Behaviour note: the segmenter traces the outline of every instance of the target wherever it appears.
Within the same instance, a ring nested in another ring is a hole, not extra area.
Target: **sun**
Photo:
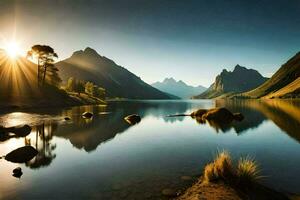
[[[14,42],[7,43],[5,49],[5,50],[10,58],[15,58],[20,54],[20,50],[19,46],[17,42],[13,41]]]

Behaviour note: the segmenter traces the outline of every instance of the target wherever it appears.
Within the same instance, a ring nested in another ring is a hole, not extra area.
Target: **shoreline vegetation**
[[[66,92],[65,90],[53,87],[54,86],[48,86],[43,92],[39,91],[38,94],[31,95],[15,96],[9,96],[0,95],[0,109],[2,110],[9,111],[25,109],[45,108],[49,107],[54,108],[60,108],[76,106],[87,105],[106,105],[107,103],[106,101],[98,97],[84,93]]]
[[[276,200],[295,199],[300,197],[287,196],[289,195],[274,190],[263,185],[259,182],[264,178],[260,173],[260,168],[254,159],[250,157],[241,157],[236,164],[234,163],[230,154],[226,151],[219,151],[217,154],[213,162],[207,164],[204,168],[203,173],[193,185],[187,189],[175,199],[179,200],[210,199],[215,200],[225,200],[229,199],[233,200],[250,199],[265,199]]]

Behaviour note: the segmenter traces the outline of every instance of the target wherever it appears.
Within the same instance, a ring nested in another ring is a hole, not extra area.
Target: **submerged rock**
[[[85,118],[89,118],[93,117],[93,113],[89,112],[85,112],[81,115]]]
[[[25,147],[21,147],[12,151],[5,156],[5,160],[16,163],[24,163],[30,160],[35,157],[38,153],[38,151],[34,148],[31,146],[23,146]]]
[[[136,114],[132,114],[132,115],[127,116],[123,119],[130,124],[136,124],[140,122],[141,121],[141,117],[140,116]]]
[[[175,190],[168,188],[164,189],[163,189],[161,193],[165,196],[170,197],[174,197],[178,196],[177,192]]]
[[[21,168],[19,167],[15,168],[13,171],[13,175],[14,177],[19,178],[21,177],[23,173]]]
[[[70,117],[66,117],[65,116],[64,120],[68,121],[72,119]]]
[[[181,178],[180,176],[181,180],[186,181],[192,180],[192,177],[188,176],[181,176]]]

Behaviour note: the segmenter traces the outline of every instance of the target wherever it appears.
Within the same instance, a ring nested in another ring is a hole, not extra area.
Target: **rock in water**
[[[68,121],[72,119],[70,117],[66,117],[65,116],[64,120]]]
[[[18,128],[15,130],[15,134],[22,136],[26,136],[26,135],[30,134],[30,133],[32,129],[29,125],[25,125],[22,127]]]
[[[199,109],[191,113],[191,117],[201,117],[206,113],[209,111],[206,109]]]
[[[20,137],[24,137],[28,135],[29,133],[30,135],[31,130],[32,130],[30,126],[28,125],[23,125],[25,126],[17,127],[6,128],[2,129],[5,130],[3,131],[9,133],[13,133],[17,136]]]
[[[227,109],[225,108],[215,108],[210,110],[205,114],[202,116],[207,120],[212,120],[222,122],[231,122],[234,118],[233,114]]]
[[[15,174],[22,172],[22,169],[19,167],[18,167],[14,169],[13,172]]]
[[[12,151],[5,156],[5,160],[16,163],[24,163],[30,160],[35,157],[38,153],[38,151],[34,148],[31,146],[23,146],[25,147],[21,147]]]
[[[85,112],[81,115],[85,118],[89,118],[93,117],[93,113],[87,112]]]
[[[141,121],[141,117],[140,116],[136,114],[132,114],[132,115],[127,116],[123,119],[130,124],[133,124],[131,125],[139,123]]]
[[[244,119],[244,115],[240,113],[234,113],[233,116],[234,114],[234,119],[238,121],[242,121]]]
[[[23,173],[21,168],[19,167],[15,168],[13,171],[13,175],[14,177],[19,178],[21,177]]]

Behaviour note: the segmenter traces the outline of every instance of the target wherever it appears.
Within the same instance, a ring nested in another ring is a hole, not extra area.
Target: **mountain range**
[[[267,81],[263,84],[253,90],[250,91],[242,94],[243,97],[254,98],[299,98],[300,96],[300,52],[298,52],[298,53],[281,66],[277,72]]]
[[[106,89],[106,93],[108,97],[119,97],[133,99],[168,99],[179,98],[172,95],[167,94],[153,87],[146,83],[139,77],[129,71],[123,67],[119,66],[113,61],[105,57],[98,54],[93,48],[87,47],[86,49],[77,51],[73,53],[71,57],[56,63],[57,68],[59,69],[60,75],[63,81],[67,81],[68,78],[73,77],[81,80],[90,81]]]
[[[257,71],[253,69],[249,69],[245,67],[238,65],[236,65],[233,71],[228,71],[225,69],[215,78],[215,82],[204,92],[199,95],[193,97],[193,98],[198,99],[205,99],[216,98],[218,97],[231,95],[248,91],[257,87],[269,79],[265,77],[264,77]]]
[[[182,81],[181,80],[177,81],[173,78],[166,78],[161,82],[156,82],[150,85],[162,91],[179,97],[183,99],[187,99],[192,97],[193,96],[205,91],[207,88],[204,87],[200,85],[196,87],[188,85]]]

